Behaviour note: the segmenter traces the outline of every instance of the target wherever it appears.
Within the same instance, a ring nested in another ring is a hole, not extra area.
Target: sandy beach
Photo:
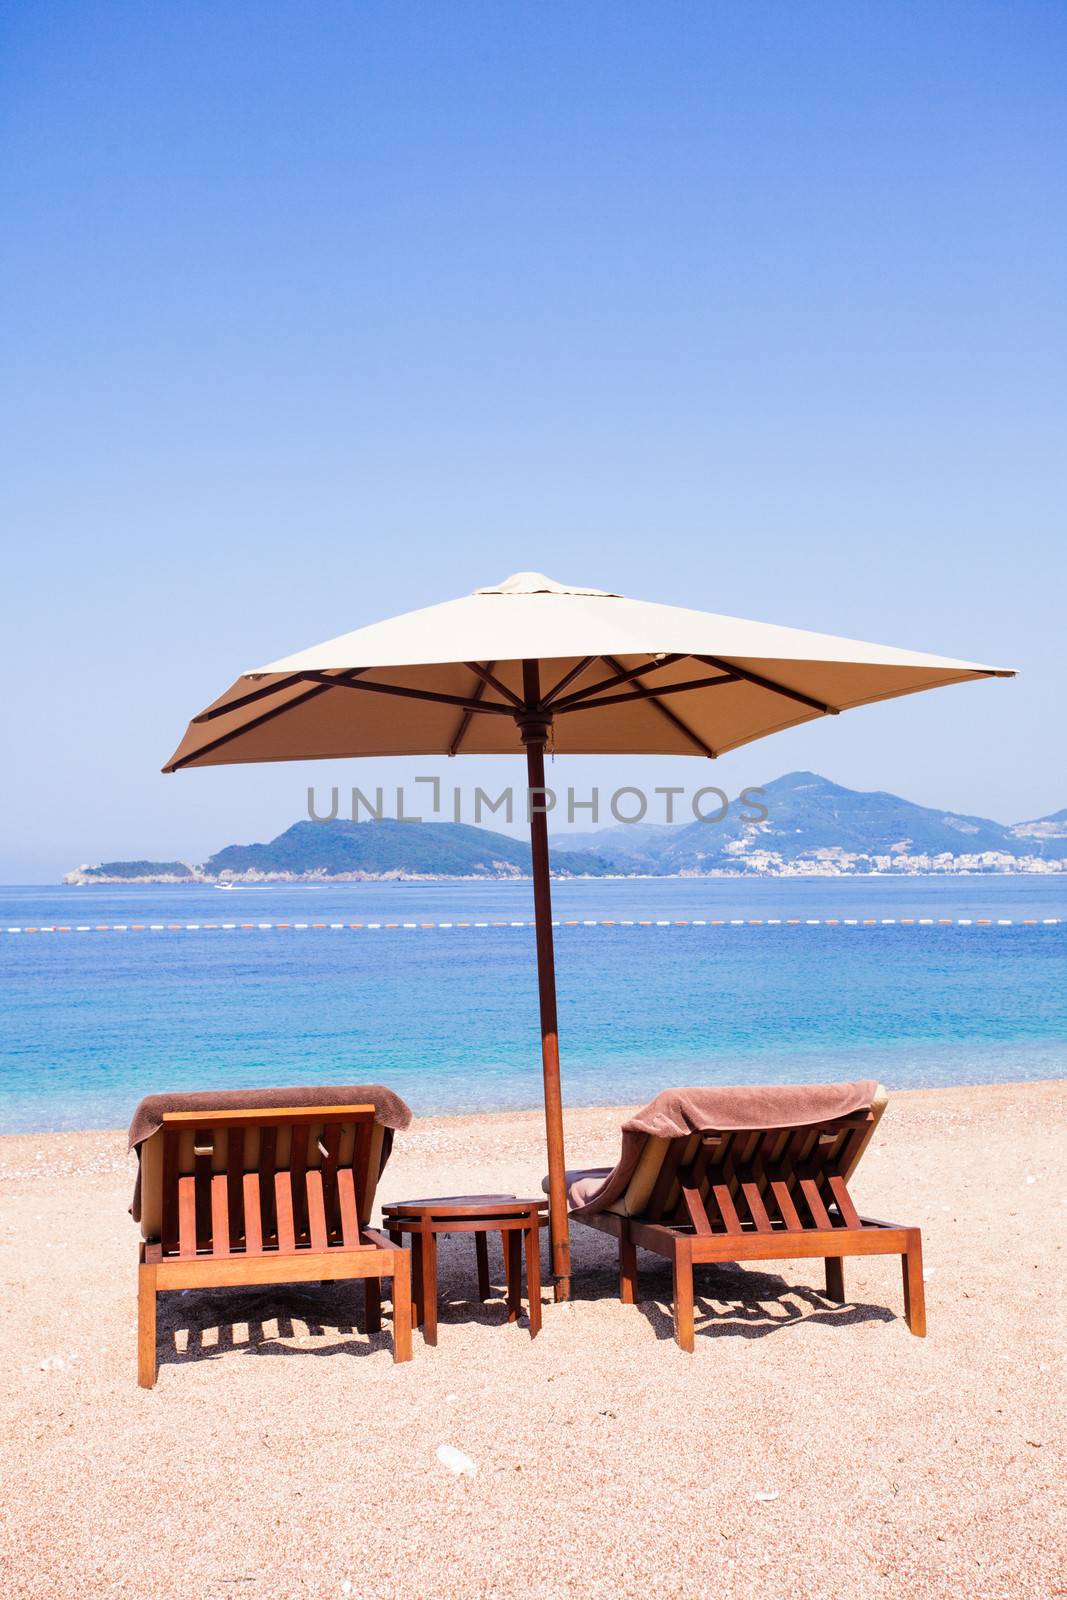
[[[904,1325],[896,1259],[849,1261],[844,1308],[823,1298],[820,1262],[704,1270],[698,1281],[697,1353],[686,1358],[671,1341],[667,1266],[642,1255],[642,1305],[620,1306],[609,1240],[575,1229],[576,1301],[563,1308],[547,1303],[541,1337],[505,1321],[495,1240],[490,1254],[498,1298],[477,1303],[470,1241],[443,1244],[440,1346],[394,1367],[385,1334],[368,1340],[356,1327],[356,1290],[286,1288],[173,1295],[161,1302],[159,1386],[147,1393],[135,1385],[135,1228],[126,1213],[133,1170],[120,1132],[56,1134],[1,1139],[2,1365],[0,1584],[5,1596],[225,1596],[536,1597],[682,1596],[1049,1597],[1067,1593],[1063,1512],[1063,1291],[1067,1083],[898,1093],[852,1186],[862,1210],[924,1228],[930,1337],[913,1339]],[[537,1193],[544,1166],[538,1113],[419,1120],[398,1142],[379,1197],[500,1189]],[[568,1112],[568,1164],[610,1163],[626,1108]],[[439,1445],[453,1444],[477,1464],[474,1477],[453,1477],[434,1456]]]

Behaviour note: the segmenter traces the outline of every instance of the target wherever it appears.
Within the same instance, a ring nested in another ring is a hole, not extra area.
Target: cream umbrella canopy
[[[525,753],[530,793],[544,790],[544,752],[695,755],[710,759],[779,730],[868,703],[976,678],[1013,676],[1003,669],[683,608],[632,600],[611,592],[556,583],[538,573],[522,573],[473,594],[362,628],[247,672],[192,721],[164,772],[199,766],[347,757]],[[546,811],[535,802],[530,806],[533,879],[548,1157],[552,1258],[557,1300],[569,1297],[570,1271]]]

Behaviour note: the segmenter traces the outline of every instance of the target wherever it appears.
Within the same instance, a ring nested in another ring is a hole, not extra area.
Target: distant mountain
[[[211,857],[202,868],[205,876],[369,876],[520,877],[530,873],[530,847],[527,841],[460,823],[403,823],[389,818],[374,822],[298,822],[268,844],[230,845]],[[602,858],[598,852],[583,853],[580,858],[562,850],[553,863],[556,872],[600,875],[616,870],[614,861]]]
[[[1027,848],[1033,848],[1034,842],[1067,841],[1067,808],[1043,818],[1014,825],[1007,831],[1017,839],[1027,841]]]
[[[622,824],[586,833],[563,833],[551,836],[550,845],[554,856],[557,851],[599,853],[614,859],[632,859],[644,862],[656,860],[670,839],[676,838],[682,830],[679,825],[635,823]]]
[[[755,817],[753,803],[732,803],[722,823],[620,825],[584,834],[558,835],[553,841],[552,865],[556,876],[656,875],[795,875],[932,872],[1067,871],[1067,810],[1009,827],[984,818],[920,806],[885,792],[857,793],[810,772],[795,772],[765,784],[759,797],[767,817]],[[404,823],[385,818],[377,822],[298,822],[268,843],[226,846],[198,868],[179,862],[120,861],[79,868],[64,879],[70,883],[150,881],[178,882],[344,880],[395,878],[512,878],[530,875],[529,842],[461,823]]]
[[[1047,848],[1056,834],[1020,831],[1050,826],[1054,819],[1011,827],[976,816],[932,809],[879,791],[866,795],[810,773],[788,773],[764,786],[761,802],[768,812],[765,821],[752,821],[752,806],[733,804],[722,822],[690,822],[684,826],[648,828],[628,849],[620,837],[633,831],[624,826],[583,835],[580,843],[568,836],[569,850],[585,847],[607,855],[623,849],[629,858],[659,872],[707,872],[728,867],[744,870],[751,860],[772,853],[784,863],[851,856],[873,859],[877,856],[974,856],[989,853],[1034,857],[1065,853]]]

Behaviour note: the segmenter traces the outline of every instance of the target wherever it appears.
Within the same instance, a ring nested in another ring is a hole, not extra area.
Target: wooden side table
[[[405,1232],[411,1236],[413,1321],[422,1326],[426,1344],[437,1344],[437,1239],[440,1234],[471,1233],[475,1239],[479,1299],[485,1301],[489,1294],[487,1235],[492,1231],[501,1233],[507,1285],[508,1321],[515,1322],[520,1311],[523,1243],[525,1248],[528,1309],[531,1338],[535,1338],[541,1327],[541,1288],[539,1230],[547,1221],[547,1201],[543,1199],[520,1199],[512,1195],[494,1194],[417,1199],[383,1205],[383,1224],[394,1244],[402,1244]]]

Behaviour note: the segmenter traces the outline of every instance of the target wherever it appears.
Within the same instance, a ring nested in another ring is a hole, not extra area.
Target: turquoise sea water
[[[331,1081],[387,1082],[420,1113],[538,1105],[540,1070],[533,930],[529,927],[185,931],[186,922],[517,922],[531,917],[531,885],[518,882],[214,888],[156,886],[0,889],[0,928],[180,921],[181,931],[0,934],[0,1132],[123,1125],[140,1095],[154,1090]],[[594,881],[555,884],[554,909],[558,919],[666,919],[668,927],[560,927],[556,936],[564,1098],[571,1105],[641,1100],[671,1084],[875,1076],[896,1087],[1063,1076],[1067,1070],[1067,924],[1043,925],[1041,918],[1067,918],[1067,879],[1016,876],[991,878]],[[678,926],[679,919],[878,918],[876,926]],[[994,925],[906,927],[881,918],[993,918]]]

